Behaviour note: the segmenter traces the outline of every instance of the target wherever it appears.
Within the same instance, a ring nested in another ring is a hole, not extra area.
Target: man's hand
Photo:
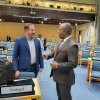
[[[46,54],[42,56],[44,60],[45,59],[48,59],[48,54]]]
[[[57,68],[58,64],[58,63],[54,61],[50,63],[52,69],[57,69],[58,67]]]
[[[19,71],[16,71],[15,73],[15,77],[18,78],[20,74],[19,75]]]

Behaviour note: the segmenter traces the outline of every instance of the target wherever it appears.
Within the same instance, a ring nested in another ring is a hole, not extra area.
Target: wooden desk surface
[[[14,97],[9,97],[12,99],[13,99],[16,98],[14,99],[21,98],[22,98],[26,100],[33,100],[31,99],[41,100],[41,96],[40,87],[39,83],[38,78],[33,78],[33,80],[35,83],[35,88],[34,86],[35,92],[35,94],[33,95],[20,96]],[[1,99],[4,100],[5,100],[5,99]],[[11,100],[9,98],[8,99]],[[6,99],[6,100],[7,100],[7,99]]]

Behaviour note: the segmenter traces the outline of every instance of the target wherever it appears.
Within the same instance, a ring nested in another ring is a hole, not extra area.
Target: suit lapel
[[[54,59],[56,55],[59,50],[59,46],[60,42],[58,42],[55,53],[54,54]]]
[[[64,47],[65,49],[65,45],[66,47],[70,41],[71,38],[70,38],[59,48],[57,48],[55,55],[55,56],[60,53],[60,52]]]
[[[30,51],[28,43],[26,36],[24,38],[24,43],[26,47],[27,48],[29,53],[30,53]]]

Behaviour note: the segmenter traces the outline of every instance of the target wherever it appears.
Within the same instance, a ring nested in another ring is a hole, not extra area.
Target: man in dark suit
[[[27,25],[26,23],[24,27],[25,35],[25,36],[18,38],[16,40],[14,48],[13,57],[13,63],[14,69],[16,72],[15,74],[16,78],[20,77],[21,75],[23,76],[25,75],[26,76],[28,76],[29,78],[30,74],[30,73],[27,72],[32,72],[36,75],[34,76],[37,77],[39,71],[42,71],[43,67],[44,67],[43,62],[42,54],[41,50],[40,41],[36,38],[35,37],[35,26],[33,24],[27,23]],[[25,74],[23,75],[22,74]]]
[[[58,30],[59,36],[59,38],[63,40],[63,42],[60,42],[57,47],[57,51],[56,49],[55,53],[50,54],[46,55],[43,55],[43,58],[49,59],[53,57],[54,57],[54,62],[53,60],[50,64],[52,69],[51,74],[52,77],[53,75],[53,78],[56,83],[56,87],[58,98],[58,100],[72,100],[71,91],[71,87],[75,82],[75,75],[73,69],[73,68],[77,67],[78,57],[78,46],[74,40],[73,40],[71,35],[72,31],[72,27],[70,23],[62,23],[59,28]]]

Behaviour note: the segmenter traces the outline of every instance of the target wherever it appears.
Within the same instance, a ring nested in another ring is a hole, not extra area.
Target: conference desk
[[[33,78],[33,80],[35,83],[35,89],[34,87],[35,91],[35,94],[33,95],[20,96],[7,98],[0,98],[0,100],[15,100],[19,99],[22,100],[20,99],[25,100],[33,100],[31,99],[41,100],[41,96],[40,87],[39,83],[38,78]]]

